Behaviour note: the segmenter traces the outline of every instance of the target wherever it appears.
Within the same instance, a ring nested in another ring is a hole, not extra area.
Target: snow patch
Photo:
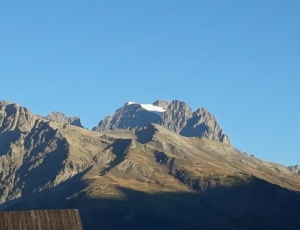
[[[143,109],[144,107],[144,109],[149,111],[158,112],[162,113],[166,111],[166,110],[158,106],[156,106],[152,104],[140,104]]]
[[[144,109],[151,112],[158,113],[156,114],[160,115],[164,112],[167,111],[161,107],[153,105],[154,104],[140,104],[135,102],[129,101],[125,103],[125,107],[127,105],[137,104],[139,105]]]

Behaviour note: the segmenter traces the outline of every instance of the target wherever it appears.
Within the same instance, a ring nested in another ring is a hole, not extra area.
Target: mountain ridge
[[[188,137],[180,135],[156,123],[130,130],[126,129],[117,129],[95,132],[69,124],[51,121],[31,113],[28,109],[16,104],[0,103],[0,209],[13,210],[36,209],[78,208],[80,212],[85,229],[154,229],[248,229],[298,229],[300,222],[297,213],[300,213],[300,183],[299,176],[280,164],[263,161],[240,151],[222,142],[203,137]]]
[[[76,116],[74,117],[69,117],[64,114],[64,113],[56,111],[53,111],[45,117],[47,119],[56,122],[68,124],[74,125],[80,127],[84,128],[83,127],[81,124],[80,118]]]

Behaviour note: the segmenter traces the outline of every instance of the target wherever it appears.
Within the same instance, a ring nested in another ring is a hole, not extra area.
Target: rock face
[[[188,120],[185,126],[181,129],[179,133],[184,136],[191,137],[199,136],[200,133],[201,137],[205,137],[210,139],[213,140],[222,142],[227,144],[230,145],[230,141],[228,137],[223,131],[219,125],[216,119],[209,111],[204,108],[201,108],[192,113],[192,115]]]
[[[162,100],[158,99],[160,100],[155,101],[153,104],[153,105],[158,106],[164,109],[167,109],[170,104],[170,102]]]
[[[77,168],[75,164],[71,165],[68,160],[69,148],[69,144],[65,138],[57,131],[57,127],[51,125],[48,119],[35,115],[25,108],[17,104],[6,102],[0,102],[0,193],[0,203],[27,196],[38,190],[52,187],[58,184],[82,170],[81,166]]]
[[[123,107],[119,108],[114,114],[106,117],[101,121],[99,123],[96,127],[93,128],[94,131],[101,131],[119,129],[133,129],[145,126],[150,124],[151,123],[158,123],[160,119],[160,116],[156,113],[147,110],[142,108],[141,104],[136,104],[126,103]]]
[[[0,101],[0,133],[18,131],[25,132],[31,129],[34,125],[35,121],[38,117],[25,108],[20,106],[20,105],[12,103],[5,101]]]
[[[176,100],[172,101],[163,114],[161,119],[160,124],[161,125],[166,128],[173,132],[178,133],[185,127],[189,118],[192,117],[192,110],[185,102],[177,101],[179,100]]]
[[[289,166],[288,169],[295,173],[300,174],[300,165],[295,165],[293,166]]]
[[[68,124],[74,125],[80,127],[84,127],[81,124],[80,118],[78,117],[68,117],[63,113],[55,111],[53,112],[52,112],[45,118],[47,119],[56,122]]]
[[[184,102],[176,100],[169,102],[158,100],[151,104],[162,109],[162,112],[158,113],[153,112],[151,109],[147,110],[148,106],[143,106],[143,104],[138,104],[130,102],[127,103],[113,114],[100,121],[98,125],[92,129],[95,131],[101,131],[119,129],[134,129],[149,125],[151,123],[156,123],[166,128],[171,131],[187,137],[204,137],[230,145],[230,141],[227,135],[223,132],[216,119],[209,111],[204,108],[201,108],[193,112],[191,108]]]

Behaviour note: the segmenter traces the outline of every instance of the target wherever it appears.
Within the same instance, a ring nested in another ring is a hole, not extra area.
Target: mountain
[[[225,143],[204,137],[186,137],[154,123],[135,129],[118,129],[95,132],[72,125],[52,121],[36,115],[20,105],[8,102],[0,102],[0,209],[6,210],[78,208],[85,229],[290,229],[300,229],[300,183],[299,176],[281,165],[263,161],[240,151]],[[158,114],[158,109],[148,104],[148,109],[155,109]]]
[[[97,126],[92,129],[95,131],[101,131],[117,129],[136,129],[154,123],[161,125],[171,131],[187,137],[204,137],[224,143],[231,146],[228,136],[223,132],[216,119],[206,108],[200,108],[193,112],[191,108],[184,102],[176,100],[169,102],[158,100],[151,104],[140,104],[132,102],[127,102],[124,106],[120,108],[113,114],[108,116],[99,122]]]
[[[56,122],[68,124],[74,125],[80,127],[84,127],[81,124],[80,118],[78,117],[68,117],[63,113],[56,111],[52,112],[45,118],[47,119]]]
[[[300,174],[300,165],[295,165],[293,166],[289,166],[288,169],[295,173],[296,173]]]

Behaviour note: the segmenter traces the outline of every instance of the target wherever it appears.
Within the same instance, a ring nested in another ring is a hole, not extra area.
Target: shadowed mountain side
[[[207,130],[207,126],[203,123],[195,127],[191,125],[194,125],[194,123],[192,120],[191,122],[192,118],[191,120],[190,119],[187,123],[187,126],[186,126],[181,130],[180,135],[188,137],[194,137],[198,134],[196,133],[203,133]]]
[[[36,209],[34,210],[41,209],[63,209],[71,205],[67,205],[67,201],[68,197],[72,196],[77,192],[86,187],[85,182],[81,178],[84,173],[90,169],[86,169],[86,170],[80,173],[54,187],[46,189],[42,191],[33,193],[25,198],[23,197],[13,200],[13,202],[9,201],[7,203],[11,203],[9,207],[7,207],[7,204],[5,203],[0,205],[0,210],[31,210]]]
[[[243,229],[247,230],[258,229],[300,229],[300,196],[290,191],[256,178],[251,178],[247,181],[238,185],[225,187],[221,186],[212,188],[203,193],[192,193],[160,192],[151,194],[123,187],[115,187],[124,195],[123,198],[106,197],[91,197],[82,189],[89,184],[81,179],[81,173],[67,181],[55,187],[33,195],[26,200],[19,203],[9,208],[9,210],[32,209],[37,209],[78,208],[83,222],[84,229],[224,229]]]
[[[151,124],[146,127],[143,127],[135,131],[135,134],[137,138],[137,141],[143,144],[145,144],[151,141],[152,141],[154,135],[157,130],[154,124]]]
[[[123,162],[125,158],[128,153],[128,149],[133,140],[129,139],[117,139],[116,142],[109,146],[104,150],[112,148],[112,152],[115,156],[114,160],[113,160],[109,163],[109,167],[108,167],[104,169],[100,172],[100,175],[104,175],[110,171],[112,169],[118,165],[122,162]]]
[[[20,138],[21,134],[21,132],[16,130],[12,131],[8,131],[1,134],[0,135],[0,144],[1,142],[0,149],[0,156],[5,154],[10,151],[11,144],[15,142]]]
[[[31,192],[40,188],[40,186],[44,186],[49,185],[53,180],[54,182],[60,170],[61,170],[63,162],[67,159],[67,151],[66,142],[62,140],[58,140],[56,144],[58,148],[48,153],[43,157],[43,162],[39,163],[38,167],[33,167],[30,161],[30,156],[32,160],[39,152],[38,148],[31,151],[29,159],[27,159],[25,159],[22,165],[17,172],[19,176],[19,180],[16,186],[19,187],[23,187],[22,196],[27,195],[33,193]]]
[[[209,111],[204,108],[201,108],[194,112],[193,113],[192,118],[188,119],[186,124],[181,130],[179,133],[180,135],[188,137],[204,137],[208,138],[212,140],[219,141],[227,144],[230,145],[230,142],[228,137],[223,131],[219,125],[216,119]]]

